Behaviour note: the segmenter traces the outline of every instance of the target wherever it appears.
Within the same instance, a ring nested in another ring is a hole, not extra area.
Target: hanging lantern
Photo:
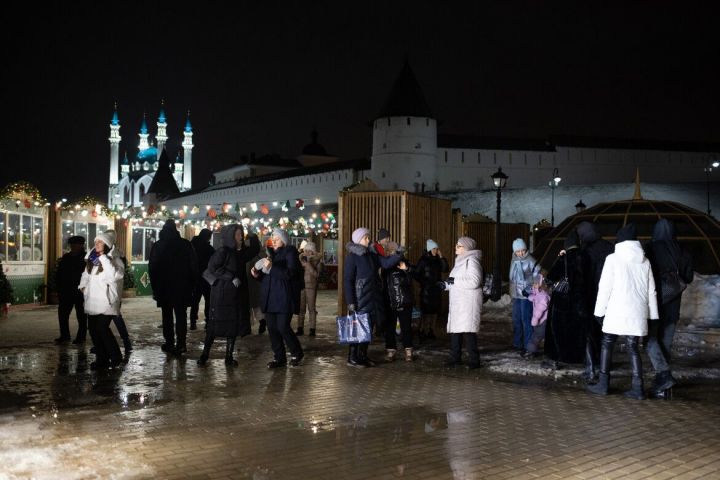
[[[227,203],[223,203],[222,209],[223,213],[228,213],[231,209],[232,208],[231,204]]]

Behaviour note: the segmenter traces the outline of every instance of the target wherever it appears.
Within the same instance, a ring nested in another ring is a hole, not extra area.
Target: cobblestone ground
[[[126,367],[114,373],[97,374],[89,370],[89,346],[55,346],[51,340],[57,336],[56,308],[50,306],[16,311],[0,322],[0,478],[75,479],[95,478],[292,479],[400,478],[427,479],[635,478],[662,479],[720,478],[720,398],[717,381],[689,383],[673,401],[632,401],[618,394],[627,383],[627,374],[617,379],[617,389],[605,398],[586,394],[581,383],[544,377],[507,376],[487,368],[474,371],[444,368],[438,348],[421,350],[417,362],[378,363],[375,369],[351,369],[345,365],[345,350],[334,344],[334,292],[321,292],[319,334],[316,338],[302,337],[306,355],[302,366],[269,371],[264,365],[271,359],[268,336],[253,335],[238,341],[239,367],[226,368],[223,361],[224,342],[217,343],[207,368],[195,364],[201,349],[203,329],[190,332],[189,353],[180,360],[160,352],[159,312],[148,298],[125,299],[123,307],[135,348]],[[382,344],[374,343],[370,352],[380,361]],[[485,351],[482,359],[491,365],[493,354]]]

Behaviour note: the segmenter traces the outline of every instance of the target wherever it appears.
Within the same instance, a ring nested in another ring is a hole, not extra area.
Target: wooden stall
[[[448,200],[412,194],[405,191],[388,191],[384,192],[340,192],[338,203],[339,233],[338,250],[338,312],[344,313],[346,307],[343,297],[343,283],[344,245],[351,240],[352,231],[361,227],[369,228],[374,237],[380,228],[385,228],[390,232],[392,240],[407,248],[406,257],[413,263],[417,262],[424,250],[426,239],[431,238],[439,244],[441,250],[451,264],[454,255],[453,218],[450,201]]]

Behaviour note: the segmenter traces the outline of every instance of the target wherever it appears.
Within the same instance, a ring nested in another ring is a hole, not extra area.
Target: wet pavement
[[[503,313],[484,316],[481,338],[483,369],[443,368],[446,350],[442,341],[420,348],[416,362],[382,363],[382,343],[374,342],[370,353],[379,363],[372,369],[355,369],[345,366],[345,349],[334,343],[334,292],[320,292],[318,337],[300,337],[307,354],[301,366],[268,371],[265,365],[271,358],[268,336],[253,335],[238,341],[238,367],[226,367],[223,361],[224,342],[217,341],[207,367],[198,367],[195,362],[201,350],[203,330],[189,332],[189,353],[180,359],[161,353],[160,313],[149,298],[124,299],[123,312],[135,345],[126,365],[115,372],[99,373],[90,370],[89,346],[55,346],[51,340],[57,336],[56,306],[17,309],[0,322],[0,479],[171,478],[215,479],[356,478],[470,479],[591,478],[720,478],[720,384],[716,359],[682,359],[676,371],[682,382],[672,401],[633,401],[619,394],[629,383],[629,372],[620,357],[608,397],[586,395],[578,367],[552,371],[537,361],[526,362],[500,346],[509,324]]]

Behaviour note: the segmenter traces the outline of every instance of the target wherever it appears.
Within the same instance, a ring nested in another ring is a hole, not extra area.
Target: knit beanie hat
[[[307,252],[317,252],[316,246],[314,242],[305,242],[304,251]]]
[[[522,238],[517,238],[513,241],[512,246],[513,252],[515,252],[519,250],[527,250],[527,246],[525,242]]]
[[[355,230],[354,230],[351,236],[353,242],[357,244],[359,244],[363,237],[367,235],[369,236],[371,231],[366,228],[362,227]]]
[[[382,228],[378,230],[377,241],[379,241],[390,237],[390,233],[387,229],[383,228]]]
[[[426,242],[426,249],[427,251],[431,251],[432,249],[439,248],[439,246],[434,240],[430,239],[429,238]]]
[[[114,245],[113,239],[108,235],[105,233],[100,233],[95,237],[94,241],[96,241],[100,240],[108,246],[108,248],[112,249]]]
[[[278,227],[274,229],[272,233],[272,237],[274,237],[278,238],[282,241],[284,245],[289,246],[290,244],[290,239],[288,233],[283,229]]]
[[[619,229],[616,235],[616,243],[620,243],[624,241],[632,240],[636,240],[636,228],[634,223],[629,223],[620,229]]]
[[[458,245],[462,245],[465,249],[467,251],[473,250],[476,248],[476,244],[475,240],[469,237],[460,237],[457,242]]]
[[[298,250],[304,250],[306,247],[308,242],[306,241],[308,240],[303,240],[300,244]]]

